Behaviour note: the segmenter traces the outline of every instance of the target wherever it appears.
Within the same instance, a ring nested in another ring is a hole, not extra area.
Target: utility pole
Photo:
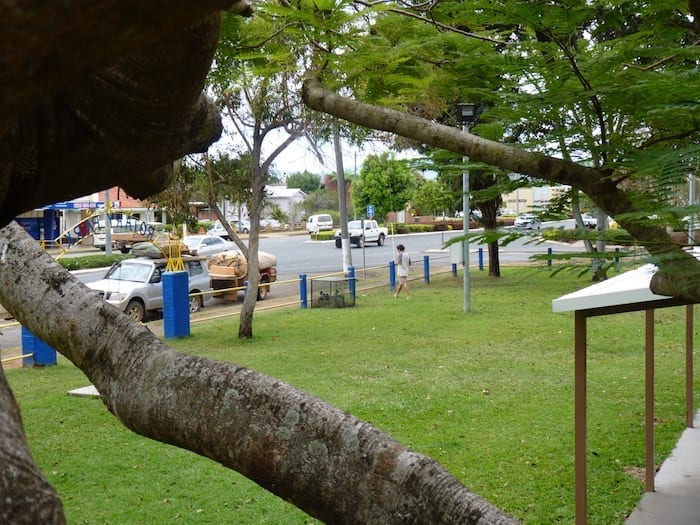
[[[346,274],[352,265],[351,247],[349,241],[347,208],[343,161],[339,127],[337,119],[333,119],[333,128],[334,150],[336,164],[336,168],[338,188],[339,211],[341,236],[341,243],[343,262],[343,270]]]
[[[105,255],[112,255],[111,220],[109,214],[111,207],[109,196],[109,189],[104,190],[104,195],[105,217],[104,221],[105,235]]]

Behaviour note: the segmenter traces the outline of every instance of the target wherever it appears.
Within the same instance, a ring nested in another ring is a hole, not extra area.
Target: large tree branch
[[[218,15],[212,15],[180,33],[125,57],[73,84],[66,90],[42,101],[21,117],[0,143],[0,224],[4,224],[23,211],[54,202],[78,197],[119,184],[131,195],[145,197],[163,189],[170,179],[172,161],[192,151],[201,151],[220,136],[221,126],[218,110],[202,94],[203,83],[217,42],[219,23]]]
[[[310,76],[305,80],[302,96],[305,104],[311,108],[368,128],[391,132],[418,142],[468,156],[471,160],[483,163],[516,173],[524,174],[556,184],[570,185],[581,189],[604,211],[614,217],[641,211],[631,199],[629,194],[617,185],[611,172],[604,170],[583,166],[574,162],[524,150],[510,145],[489,140],[403,112],[359,102],[342,96],[324,87],[316,77]],[[659,294],[700,301],[700,263],[693,257],[683,251],[681,246],[673,241],[664,228],[651,223],[621,218],[618,223],[655,257],[660,270],[652,283],[652,289]],[[684,279],[674,278],[681,271]]]
[[[344,97],[324,87],[316,77],[310,76],[305,79],[302,94],[303,102],[311,108],[368,128],[391,132],[404,137],[412,139],[420,143],[442,148],[467,156],[471,159],[504,169],[516,173],[528,174],[547,181],[572,185],[579,187],[585,183],[590,185],[592,180],[600,184],[608,175],[606,171],[589,167],[493,141],[447,126],[403,112],[360,102]]]
[[[139,0],[120,0],[118,4],[108,0],[51,0],[39,2],[28,0],[11,0],[3,3],[3,13],[0,19],[0,134],[35,105],[37,101],[64,89],[92,72],[100,70],[114,63],[116,57],[122,57],[161,41],[169,35],[182,34],[183,29],[197,25],[201,19],[225,9],[241,14],[250,14],[251,7],[247,0],[153,0],[146,2]]]
[[[434,460],[408,449],[374,427],[276,379],[230,364],[177,353],[160,342],[147,328],[136,323],[98,297],[56,263],[23,229],[13,222],[0,230],[0,302],[26,327],[77,365],[97,387],[106,406],[129,428],[142,435],[201,454],[239,472],[313,516],[330,523],[352,523],[511,524],[516,522],[466,488]]]

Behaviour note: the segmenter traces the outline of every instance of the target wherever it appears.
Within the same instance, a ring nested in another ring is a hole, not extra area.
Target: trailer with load
[[[248,280],[248,264],[244,255],[239,250],[231,250],[210,256],[207,263],[209,271],[211,288],[219,293],[214,292],[214,297],[237,301],[239,292],[244,290]],[[269,293],[271,284],[277,280],[277,272],[276,268],[277,260],[273,254],[259,251],[258,255],[260,278],[257,298],[262,301]]]

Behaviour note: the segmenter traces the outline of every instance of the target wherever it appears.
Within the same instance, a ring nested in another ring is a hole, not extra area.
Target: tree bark
[[[324,87],[316,77],[308,76],[304,83],[302,96],[305,104],[311,108],[368,128],[391,132],[424,144],[445,149],[468,157],[472,161],[481,162],[512,172],[525,174],[554,183],[574,186],[582,190],[603,210],[612,217],[640,211],[630,198],[629,194],[616,183],[614,173],[604,169],[590,168],[574,162],[524,150],[513,146],[489,140],[403,112],[359,102],[339,95]],[[663,227],[627,219],[620,219],[619,224],[654,257],[659,270],[652,282],[651,288],[655,293],[700,302],[700,262],[693,256],[683,251],[682,246],[672,240]]]
[[[497,219],[497,210],[501,199],[491,199],[478,205],[482,215],[482,221],[485,231],[490,232],[496,232],[498,228]],[[489,276],[496,277],[501,277],[500,270],[499,245],[497,240],[488,242],[488,254]]]
[[[142,435],[192,451],[232,468],[317,518],[330,523],[515,524],[514,520],[466,488],[437,462],[407,448],[370,425],[280,381],[238,366],[179,353],[162,344],[150,331],[99,298],[51,258],[14,222],[0,230],[0,302],[27,328],[78,366],[96,386],[107,408],[129,428]],[[10,415],[17,425],[18,415]]]
[[[5,377],[0,365],[0,524],[33,525],[37,524],[58,525],[66,523],[61,502],[57,494],[44,477],[32,458],[23,429],[19,410]]]
[[[65,89],[80,79],[115,63],[115,57],[123,57],[154,44],[169,36],[182,34],[183,29],[195,26],[204,18],[226,9],[242,14],[251,13],[250,4],[244,0],[202,0],[194,3],[189,0],[153,0],[146,2],[135,0],[121,0],[117,7],[113,1],[101,0],[51,0],[40,2],[28,0],[9,0],[3,4],[3,14],[0,18],[0,135],[41,100]]]
[[[219,110],[201,92],[219,36],[219,9],[234,4],[238,7],[247,5],[245,1],[208,0],[201,2],[138,2],[127,0],[116,9],[113,2],[79,0],[75,2],[33,2],[14,0],[0,19],[0,226],[5,224],[23,211],[119,185],[135,197],[145,197],[160,191],[170,181],[172,161],[188,153],[205,150],[222,133]]]

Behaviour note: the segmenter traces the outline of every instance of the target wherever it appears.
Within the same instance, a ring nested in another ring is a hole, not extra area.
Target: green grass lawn
[[[284,380],[374,424],[402,442],[440,461],[470,488],[525,523],[572,523],[574,519],[573,348],[573,314],[552,314],[550,300],[591,283],[563,272],[553,277],[544,269],[507,267],[499,280],[475,271],[472,278],[472,313],[463,313],[462,276],[433,278],[430,285],[413,282],[413,300],[394,299],[386,288],[358,295],[355,308],[302,310],[297,308],[259,312],[254,319],[255,339],[238,341],[238,318],[193,324],[191,337],[168,342],[178,350],[241,364]],[[70,524],[223,523],[301,524],[315,521],[231,471],[192,454],[142,438],[121,427],[98,400],[68,397],[65,391],[88,384],[80,372],[60,357],[57,367],[6,371],[22,409],[24,421],[35,458],[63,498]],[[642,496],[643,484],[634,473],[644,466],[644,316],[643,312],[589,319],[589,523],[601,524],[622,523]],[[658,310],[656,321],[656,448],[658,464],[669,454],[684,427],[684,308]]]

